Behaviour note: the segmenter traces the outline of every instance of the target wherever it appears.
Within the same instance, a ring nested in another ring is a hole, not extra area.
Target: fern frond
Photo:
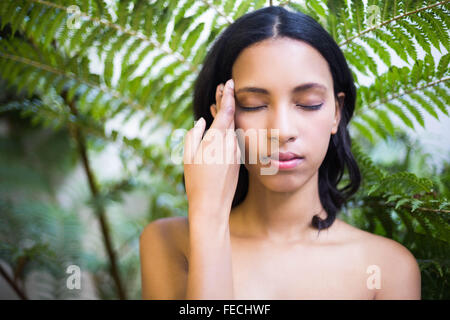
[[[405,12],[387,20],[383,21],[376,25],[368,28],[362,31],[357,34],[346,39],[339,44],[340,46],[344,46],[356,39],[364,36],[367,34],[384,26],[386,26],[398,20],[400,20],[410,16],[417,16],[418,13],[423,11],[432,9],[436,7],[443,6],[450,1],[446,0],[444,1],[440,1],[436,3],[429,5],[417,8],[411,11]],[[384,13],[393,12],[393,10],[384,10]],[[391,1],[386,1],[383,3],[387,4]],[[346,16],[342,18],[347,18]],[[385,16],[385,14],[382,15]]]
[[[398,98],[398,100],[402,105],[406,107],[415,118],[418,123],[423,127],[425,127],[424,119],[418,107],[417,107],[407,100],[402,98]]]
[[[368,129],[366,125],[360,122],[360,121],[356,119],[351,121],[351,127],[355,127],[358,131],[361,134],[373,144],[375,143],[375,139],[373,134],[371,130]]]
[[[421,96],[416,93],[413,93],[409,96],[414,100],[415,100],[420,107],[426,111],[431,115],[438,120],[439,120],[438,114],[437,114],[432,105]]]
[[[398,103],[411,113],[421,126],[424,126],[424,120],[421,111],[425,111],[434,117],[438,118],[437,110],[441,110],[446,115],[448,115],[447,104],[449,94],[444,85],[449,82],[448,70],[445,66],[448,56],[443,56],[437,67],[432,57],[427,55],[423,60],[417,60],[411,70],[406,67],[400,68],[393,66],[387,72],[376,79],[375,83],[368,87],[359,87],[358,100],[360,104],[355,111],[355,118],[359,117],[366,112],[377,109],[384,106],[399,117],[405,125],[414,128],[413,124]],[[442,77],[436,79],[436,74]],[[393,92],[389,96],[387,92]]]
[[[62,68],[60,69],[53,66],[46,65],[33,60],[7,53],[0,52],[0,57],[12,61],[10,67],[16,72],[11,72],[7,74],[2,72],[2,76],[7,79],[11,79],[14,82],[19,82],[18,79],[20,79],[21,83],[26,83],[33,78],[18,78],[18,73],[29,65],[39,70],[47,72],[47,75],[41,79],[46,79],[42,85],[42,89],[44,90],[50,86],[58,76],[60,76],[68,80],[74,80],[91,88],[97,91],[96,97],[101,92],[109,95],[114,98],[121,99],[130,106],[142,110],[149,112],[149,108],[144,106],[137,102],[133,101],[129,97],[124,97],[118,92],[101,85],[100,83],[96,83],[88,79],[81,79],[74,73],[68,72]],[[87,96],[90,91],[86,89],[85,96]],[[21,63],[18,66],[17,63]]]

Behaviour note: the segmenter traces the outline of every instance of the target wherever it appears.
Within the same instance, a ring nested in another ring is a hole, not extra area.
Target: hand
[[[213,113],[214,120],[202,139],[206,124],[204,119],[200,118],[194,127],[187,132],[183,155],[185,182],[189,208],[189,219],[205,218],[209,221],[218,218],[221,222],[228,221],[230,211],[238,180],[241,154],[235,131],[234,115],[235,111],[234,86],[230,86],[231,79],[226,82],[221,95],[222,83],[216,87],[216,104],[211,105],[210,109]]]

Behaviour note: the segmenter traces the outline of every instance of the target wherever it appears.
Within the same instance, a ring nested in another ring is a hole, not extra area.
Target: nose
[[[298,133],[297,129],[299,124],[298,123],[298,117],[295,117],[294,112],[289,104],[285,103],[281,104],[281,103],[273,107],[268,118],[268,136],[272,139],[277,139],[277,136],[271,133],[271,129],[278,129],[278,137],[279,145],[281,146],[289,142],[294,142],[298,137]]]

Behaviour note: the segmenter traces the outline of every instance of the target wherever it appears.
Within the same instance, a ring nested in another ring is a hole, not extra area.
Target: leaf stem
[[[107,253],[109,258],[111,275],[116,285],[119,299],[123,300],[127,299],[118,268],[116,255],[112,243],[109,227],[104,206],[102,204],[96,203],[95,209],[99,220],[104,242]],[[83,166],[88,179],[90,190],[94,199],[97,199],[99,192],[87,153],[87,149],[85,139],[82,132],[79,127],[75,126],[74,128],[75,138],[82,161]],[[63,91],[61,95],[68,106],[72,114],[76,117],[78,117],[78,112],[74,100],[68,101],[67,91]]]
[[[0,273],[5,279],[12,288],[16,293],[22,300],[28,300],[28,298],[26,294],[17,284],[7,273],[1,265],[0,266]]]

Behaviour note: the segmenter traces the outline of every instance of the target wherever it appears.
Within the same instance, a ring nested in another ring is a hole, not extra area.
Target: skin
[[[321,218],[326,218],[318,193],[318,170],[325,156],[331,135],[337,132],[340,119],[340,111],[345,95],[341,93],[334,95],[332,78],[327,62],[316,49],[303,42],[287,38],[279,38],[262,41],[243,50],[233,65],[232,75],[235,85],[235,127],[243,129],[279,129],[279,147],[281,151],[290,151],[306,157],[302,164],[288,171],[280,171],[274,175],[260,175],[260,169],[266,165],[260,163],[252,164],[245,163],[249,173],[249,189],[246,199],[230,212],[230,231],[234,292],[236,299],[420,299],[421,281],[419,268],[413,255],[404,246],[393,240],[358,229],[337,218],[331,227],[318,233],[310,224],[313,216],[318,213]],[[173,267],[168,271],[177,282],[177,292],[184,292],[189,253],[189,233],[187,217],[175,217],[163,219],[160,224],[165,231],[164,244],[171,248]],[[381,288],[368,288],[367,279],[371,276],[366,270],[371,265],[377,265],[381,273]],[[307,83],[316,83],[315,87],[293,93],[291,89]],[[267,94],[241,91],[246,87],[266,88]],[[318,110],[309,110],[298,105],[309,106],[323,104]],[[257,110],[246,111],[242,107],[265,106]],[[214,118],[220,105],[212,105],[211,112]],[[245,153],[248,160],[249,144],[246,140]],[[145,229],[140,243],[145,241]]]
[[[323,209],[320,203],[318,191],[318,170],[325,157],[331,134],[336,133],[340,117],[340,110],[333,93],[333,81],[326,61],[316,50],[302,42],[285,39],[264,41],[244,50],[235,62],[232,72],[235,83],[237,103],[235,118],[236,128],[241,128],[245,131],[249,129],[270,129],[275,128],[279,130],[279,149],[296,153],[305,157],[305,161],[294,170],[280,171],[274,175],[259,175],[261,167],[268,167],[261,164],[246,164],[249,174],[249,190],[247,198],[233,214],[232,222],[237,226],[246,225],[240,232],[267,240],[287,242],[294,241],[303,241],[315,239],[317,230],[309,226],[312,216]],[[313,83],[323,87],[306,89],[296,93],[291,93],[293,88],[308,83]],[[249,86],[267,89],[268,94],[239,91],[243,88]],[[309,110],[296,105],[309,106],[323,104],[319,110]],[[246,112],[242,107],[263,106],[267,107]],[[249,139],[246,143],[246,155],[249,155]],[[339,93],[339,97],[344,97],[344,93]],[[292,70],[301,70],[301,72],[292,72]],[[327,216],[323,211],[321,217]]]

